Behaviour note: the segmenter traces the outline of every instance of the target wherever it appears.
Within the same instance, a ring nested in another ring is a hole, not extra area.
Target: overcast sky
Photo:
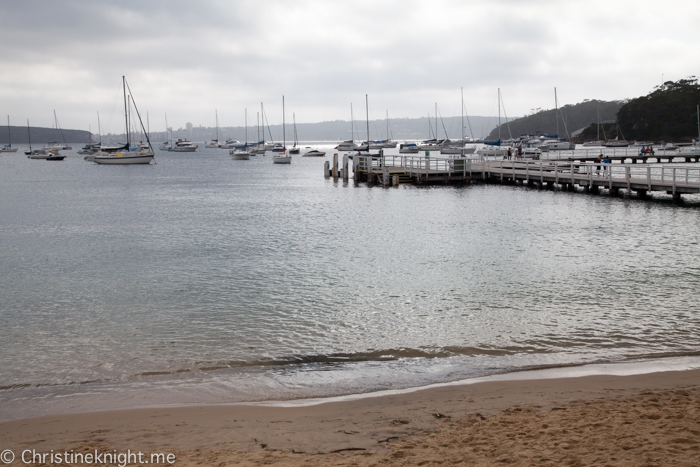
[[[356,120],[365,118],[365,94],[369,95],[370,117],[418,117],[433,116],[436,102],[443,117],[460,115],[460,87],[464,88],[465,107],[470,115],[498,115],[497,91],[500,87],[507,116],[522,116],[537,108],[554,108],[554,86],[561,106],[589,99],[615,100],[645,95],[664,80],[676,80],[700,73],[700,7],[697,0],[644,1],[452,0],[413,1],[363,0],[341,1],[130,0],[108,1],[76,0],[1,0],[0,5],[0,115],[14,124],[52,127],[55,108],[62,129],[96,129],[99,110],[104,132],[123,132],[121,76],[126,75],[141,113],[149,112],[151,130],[164,130],[166,113],[171,128],[184,127],[186,123],[214,127],[217,108],[220,126],[242,126],[246,106],[251,126],[263,101],[270,124],[282,122],[282,98],[285,94],[287,122],[295,112],[297,123],[349,119],[352,102]]]

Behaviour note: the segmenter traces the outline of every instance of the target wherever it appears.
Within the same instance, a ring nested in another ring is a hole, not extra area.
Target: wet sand
[[[700,464],[700,369],[625,376],[603,376],[487,382],[431,388],[414,392],[300,407],[280,407],[240,405],[157,408],[51,416],[0,423],[0,450],[11,449],[17,457],[12,465],[24,465],[19,458],[23,451],[124,452],[173,453],[176,465],[268,465],[303,466],[314,465],[381,466],[426,465],[547,465],[696,466]]]

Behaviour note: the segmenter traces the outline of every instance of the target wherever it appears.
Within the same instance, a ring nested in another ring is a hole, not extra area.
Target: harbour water
[[[156,153],[156,163],[149,166],[102,166],[84,161],[72,150],[63,163],[27,159],[21,152],[0,158],[0,420],[55,413],[170,404],[247,402],[336,396],[408,388],[536,368],[652,360],[662,367],[665,358],[695,358],[700,355],[700,262],[700,201],[692,198],[682,207],[663,197],[645,201],[505,186],[359,187],[323,178],[323,158],[294,157],[292,165],[274,165],[269,156],[234,162],[225,150],[201,149],[195,153]]]

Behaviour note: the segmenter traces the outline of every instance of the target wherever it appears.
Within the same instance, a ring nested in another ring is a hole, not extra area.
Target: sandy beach
[[[11,450],[16,457],[12,465],[24,465],[21,456],[24,451],[26,460],[37,453],[109,453],[134,452],[170,454],[175,465],[336,465],[359,466],[382,465],[554,465],[696,466],[700,457],[700,369],[627,376],[606,376],[490,382],[432,388],[408,393],[298,407],[242,406],[207,406],[145,409],[51,416],[0,423],[1,450]],[[44,465],[66,465],[46,456]],[[129,462],[134,465],[151,462]]]

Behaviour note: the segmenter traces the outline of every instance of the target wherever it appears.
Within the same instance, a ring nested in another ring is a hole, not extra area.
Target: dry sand
[[[409,393],[291,408],[252,406],[211,406],[132,410],[51,416],[0,423],[0,450],[11,449],[19,456],[23,450],[88,452],[141,451],[147,453],[173,453],[179,466],[199,465],[368,466],[498,465],[593,466],[699,466],[700,460],[700,369],[627,376],[592,376],[572,378],[491,382],[434,388]],[[12,465],[23,465],[18,457]]]

